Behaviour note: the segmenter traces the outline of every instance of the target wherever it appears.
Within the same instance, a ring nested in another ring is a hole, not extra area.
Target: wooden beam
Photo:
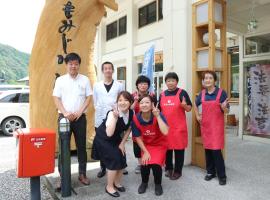
[[[119,10],[118,9],[118,4],[114,2],[116,1],[113,0],[98,0],[98,1],[106,6],[111,9],[115,11]]]

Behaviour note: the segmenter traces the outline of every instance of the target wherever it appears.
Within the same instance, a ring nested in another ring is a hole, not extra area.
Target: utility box
[[[41,129],[32,128],[28,129],[19,129],[13,133],[16,138],[16,148],[17,146],[16,155],[16,170],[18,178],[24,178],[31,177],[40,176],[54,172],[55,164],[54,155],[55,157],[55,147],[56,135],[55,131],[48,129]]]

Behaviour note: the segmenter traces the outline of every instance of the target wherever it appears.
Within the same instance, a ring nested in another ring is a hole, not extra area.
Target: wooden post
[[[201,75],[203,71],[208,70],[212,70],[216,71],[221,72],[221,87],[227,91],[227,72],[228,68],[226,60],[227,60],[226,35],[226,4],[225,0],[202,0],[197,2],[192,5],[192,13],[193,20],[192,30],[193,32],[192,59],[193,64],[192,68],[193,72],[192,80],[193,102],[195,102],[196,97],[202,88],[201,81]],[[199,124],[196,119],[195,113],[193,111],[192,120],[192,164],[200,167],[205,169],[205,161],[204,148],[203,148]],[[197,14],[203,14],[201,13],[197,13],[198,6],[207,6],[208,13],[204,13],[207,18],[204,22],[197,23]],[[204,51],[208,51],[208,66],[198,66],[198,54]],[[215,14],[216,3],[220,3],[222,8],[222,22],[216,22],[215,18]],[[221,67],[216,66],[216,55],[217,51],[221,51],[222,56]],[[215,30],[220,28],[220,47],[216,47],[216,41]],[[208,32],[208,45],[203,43],[203,34]]]
[[[62,55],[64,57],[67,53],[74,52],[78,53],[81,56],[82,60],[80,68],[80,73],[86,75],[90,80],[92,86],[96,79],[95,69],[93,63],[93,45],[96,33],[96,25],[99,24],[105,13],[104,5],[97,0],[77,0],[69,1],[73,4],[67,10],[71,8],[72,12],[67,13],[63,10],[68,3],[68,0],[46,0],[39,22],[31,55],[30,62],[30,126],[33,128],[49,128],[57,130],[57,121],[58,115],[52,96],[55,80],[55,74],[58,73],[62,75],[66,73],[66,69],[65,64],[58,64],[58,55]],[[91,148],[94,135],[94,112],[93,103],[90,104],[87,114],[87,120],[88,124],[87,129],[87,149]],[[116,6],[114,0],[107,0],[106,5]],[[66,41],[66,53],[64,51],[63,39]],[[72,19],[72,26],[68,26],[64,24],[71,24]],[[88,152],[88,158],[90,155],[89,150]],[[67,15],[71,13],[71,17]]]

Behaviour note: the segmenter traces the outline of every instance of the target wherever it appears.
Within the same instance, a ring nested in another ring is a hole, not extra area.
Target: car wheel
[[[24,124],[22,120],[20,118],[16,117],[10,117],[6,119],[5,119],[2,124],[2,127],[1,128],[4,135],[8,136],[12,136],[14,131],[20,128],[24,128]]]

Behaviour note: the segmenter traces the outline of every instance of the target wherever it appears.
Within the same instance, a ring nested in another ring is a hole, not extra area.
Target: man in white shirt
[[[64,117],[70,121],[70,130],[74,135],[77,151],[79,166],[79,181],[85,185],[89,185],[90,182],[86,175],[87,156],[86,147],[86,118],[85,113],[90,102],[90,98],[92,94],[92,91],[88,77],[78,73],[80,67],[81,59],[79,55],[75,53],[70,53],[65,57],[65,61],[67,68],[67,74],[63,75],[56,79],[55,86],[53,91],[53,95],[54,101],[59,113],[59,120]],[[59,165],[59,169],[61,168]]]
[[[95,129],[97,129],[101,124],[106,117],[106,115],[109,111],[113,109],[118,95],[124,89],[122,84],[120,82],[113,80],[114,67],[112,63],[110,62],[104,62],[102,65],[102,72],[104,76],[104,80],[94,84],[93,89],[93,93],[95,112]],[[102,162],[99,164],[101,165],[101,169],[98,173],[97,175],[99,178],[103,177],[106,173],[106,168]]]

